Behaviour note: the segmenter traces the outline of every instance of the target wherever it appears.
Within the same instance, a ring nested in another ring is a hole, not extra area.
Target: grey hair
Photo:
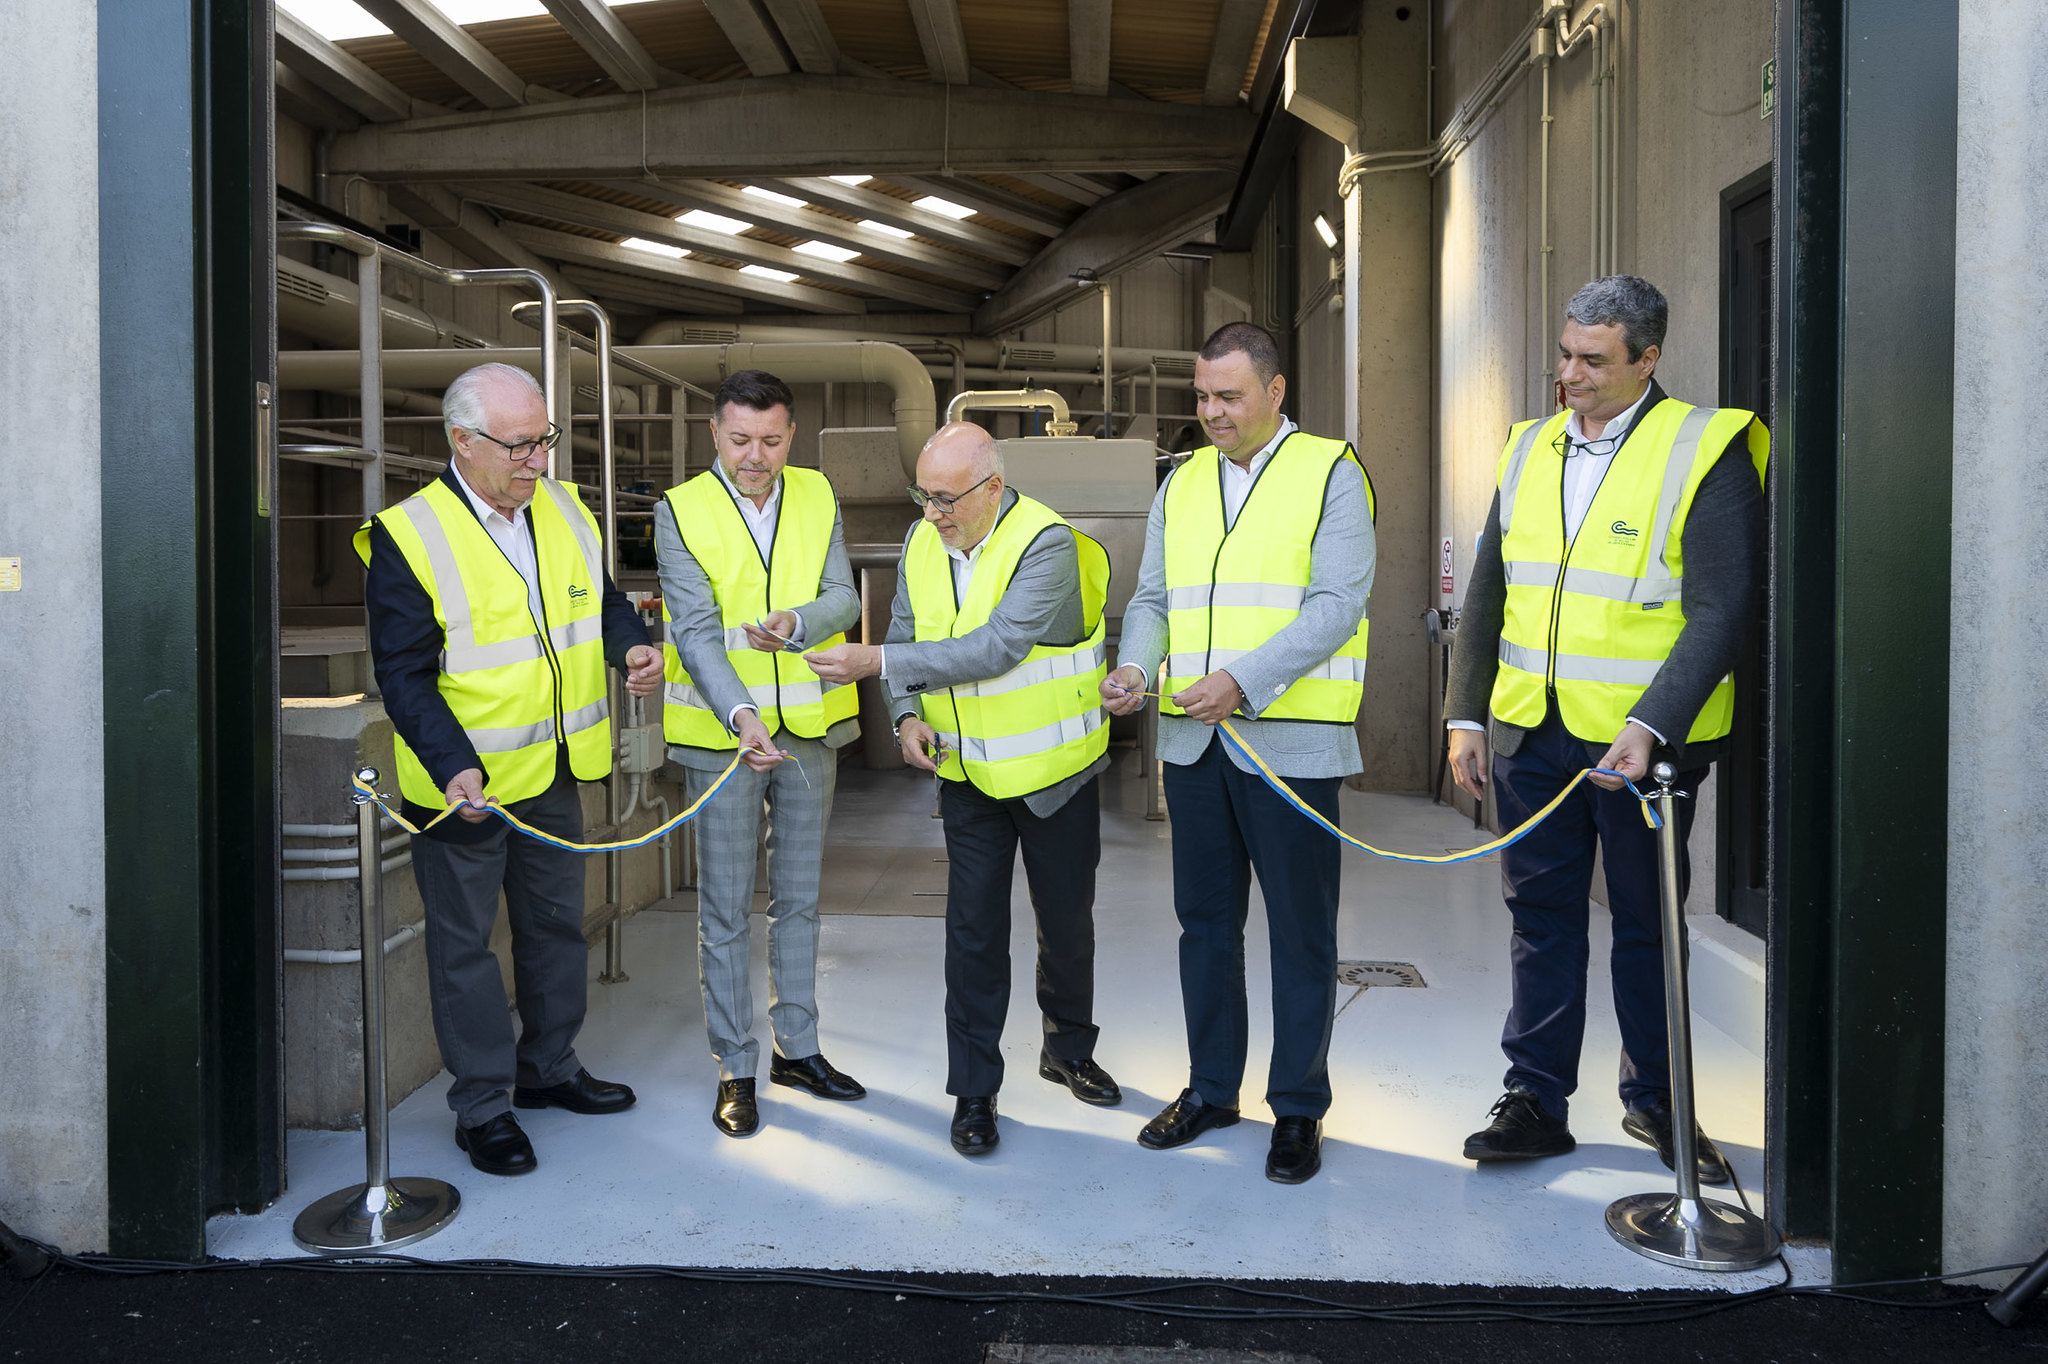
[[[1620,325],[1630,363],[1637,362],[1649,346],[1663,346],[1668,323],[1669,305],[1664,295],[1645,279],[1630,275],[1615,275],[1589,282],[1574,293],[1565,310],[1567,318],[1586,326]]]
[[[983,470],[984,477],[1002,477],[1006,483],[1005,463],[1000,443],[991,435],[979,452],[977,462]]]
[[[544,396],[541,386],[531,373],[519,367],[499,362],[491,362],[474,367],[459,375],[444,391],[442,406],[445,434],[453,450],[453,431],[458,427],[471,431],[481,431],[483,427],[486,391],[495,384],[510,384],[522,387],[536,396]]]

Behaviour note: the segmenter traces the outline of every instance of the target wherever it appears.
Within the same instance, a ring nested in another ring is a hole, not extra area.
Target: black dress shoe
[[[958,1097],[950,1132],[952,1146],[962,1154],[972,1157],[987,1155],[999,1145],[995,1096]]]
[[[1490,1110],[1491,1125],[1467,1137],[1463,1150],[1464,1158],[1480,1162],[1522,1160],[1562,1154],[1575,1150],[1576,1143],[1564,1119],[1551,1116],[1543,1110],[1534,1093],[1524,1088],[1509,1088]]]
[[[1276,1119],[1266,1170],[1266,1177],[1273,1181],[1288,1184],[1299,1184],[1313,1177],[1320,1169],[1320,1120],[1299,1116],[1286,1116]]]
[[[1675,1170],[1673,1145],[1675,1136],[1672,1115],[1667,1101],[1659,1099],[1628,1110],[1623,1119],[1623,1130],[1632,1137],[1654,1148],[1667,1168]],[[1725,1160],[1705,1133],[1695,1123],[1696,1141],[1695,1164],[1697,1180],[1702,1184],[1725,1185],[1732,1182],[1732,1174]]]
[[[1108,1107],[1120,1104],[1122,1096],[1119,1086],[1091,1057],[1069,1062],[1046,1051],[1042,1051],[1039,1068],[1041,1078],[1065,1085],[1075,1097],[1088,1104]]]
[[[582,1114],[603,1114],[620,1112],[635,1106],[635,1093],[626,1085],[598,1080],[580,1067],[575,1075],[566,1081],[552,1086],[535,1088],[515,1087],[512,1100],[515,1108],[538,1109],[553,1106]]]
[[[1206,1104],[1190,1087],[1142,1129],[1137,1139],[1140,1144],[1155,1150],[1169,1149],[1186,1144],[1205,1131],[1234,1125],[1240,1118],[1239,1109]]]
[[[861,1084],[834,1067],[818,1052],[806,1057],[790,1059],[777,1055],[771,1057],[769,1079],[773,1083],[806,1089],[818,1098],[848,1101],[864,1098],[867,1092]]]
[[[727,1135],[735,1137],[749,1136],[757,1130],[759,1123],[755,1094],[755,1080],[750,1077],[742,1079],[723,1080],[719,1083],[714,1111],[714,1124]]]
[[[537,1166],[537,1159],[530,1143],[513,1114],[507,1111],[475,1127],[456,1126],[455,1138],[457,1146],[468,1153],[471,1163],[479,1170],[487,1174],[513,1176],[532,1172]]]

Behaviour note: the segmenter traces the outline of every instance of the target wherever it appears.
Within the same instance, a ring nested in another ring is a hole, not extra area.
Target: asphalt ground
[[[459,1361],[801,1361],[805,1363],[1085,1364],[1396,1361],[1516,1364],[1566,1360],[1723,1362],[2048,1360],[2048,1304],[2035,1303],[2015,1328],[1999,1327],[1981,1308],[1984,1292],[1920,1287],[1894,1302],[1872,1303],[1833,1294],[1652,1294],[1313,1282],[1186,1286],[1145,1279],[1023,1279],[965,1275],[841,1276],[862,1288],[759,1271],[686,1271],[632,1278],[623,1271],[397,1272],[371,1265],[311,1269],[262,1264],[152,1273],[115,1273],[67,1262],[27,1282],[0,1276],[0,1362],[159,1361],[426,1362]],[[1357,1315],[1340,1321],[1273,1314],[1341,1310]],[[1073,1298],[1118,1293],[1123,1307]]]

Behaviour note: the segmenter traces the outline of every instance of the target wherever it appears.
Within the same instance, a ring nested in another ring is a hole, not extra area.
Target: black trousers
[[[1004,1069],[1000,1046],[1011,990],[1011,894],[1016,852],[1021,845],[1037,930],[1037,994],[1047,1050],[1068,1062],[1091,1058],[1098,1031],[1092,1020],[1094,944],[1093,905],[1095,875],[1100,855],[1099,792],[1092,780],[1049,817],[1034,816],[1022,798],[997,800],[967,782],[942,782],[941,808],[949,858],[945,968],[949,1095],[990,1096],[1000,1090]]]
[[[1273,1040],[1265,1099],[1275,1116],[1323,1117],[1331,1103],[1327,1062],[1336,998],[1336,934],[1341,846],[1252,774],[1239,770],[1225,754],[1221,739],[1213,739],[1194,764],[1165,763],[1164,786],[1173,826],[1174,904],[1181,927],[1179,961],[1190,1056],[1190,1086],[1208,1104],[1236,1107],[1247,1059],[1248,1017],[1244,944],[1251,878],[1256,873],[1265,903],[1271,955]],[[1288,779],[1288,786],[1334,824],[1339,822],[1338,778]]]

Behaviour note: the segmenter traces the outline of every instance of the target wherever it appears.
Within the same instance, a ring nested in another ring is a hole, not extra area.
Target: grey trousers
[[[444,1064],[455,1079],[447,1099],[461,1126],[475,1127],[510,1109],[510,1086],[544,1087],[567,1081],[580,1069],[573,1043],[586,1015],[588,951],[583,929],[585,877],[582,855],[547,846],[493,820],[489,837],[478,843],[452,845],[427,836],[412,839],[413,870],[425,904],[425,944],[434,1030]],[[563,777],[543,795],[507,807],[524,821],[562,837],[580,840],[585,827],[576,781]],[[515,1042],[500,965],[488,946],[502,887],[508,912],[520,1030]]]
[[[824,833],[836,783],[836,753],[819,742],[782,733],[775,740],[803,764],[786,760],[765,774],[743,765],[697,817],[700,984],[710,1046],[724,1080],[750,1078],[757,1072],[759,1044],[751,1035],[755,1020],[750,981],[750,916],[764,803],[768,814],[768,940],[770,989],[769,1016],[777,1052],[796,1059],[818,1053],[815,966],[819,932],[818,903]],[[717,776],[716,772],[688,769],[688,797],[693,803]]]

